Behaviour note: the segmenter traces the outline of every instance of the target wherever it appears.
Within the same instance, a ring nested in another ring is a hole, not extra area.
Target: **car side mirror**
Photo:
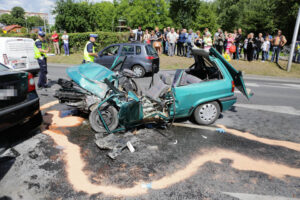
[[[103,52],[99,52],[98,55],[100,57],[104,56],[103,55]]]

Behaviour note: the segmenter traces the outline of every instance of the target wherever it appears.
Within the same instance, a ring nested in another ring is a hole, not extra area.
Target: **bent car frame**
[[[234,94],[235,87],[249,99],[253,95],[246,88],[243,80],[242,73],[238,71],[219,54],[215,49],[211,48],[209,52],[195,47],[192,51],[196,62],[186,70],[180,69],[173,71],[164,71],[154,76],[151,86],[147,91],[134,82],[131,82],[134,73],[127,69],[119,73],[114,72],[100,65],[93,63],[89,63],[69,68],[67,72],[69,76],[76,85],[78,91],[82,94],[83,100],[73,102],[73,106],[78,107],[85,100],[88,108],[91,127],[97,132],[101,132],[106,131],[110,133],[146,124],[156,124],[164,126],[180,118],[187,118],[199,124],[209,125],[215,122],[219,117],[220,113],[230,108],[236,101]],[[125,88],[124,86],[129,84],[120,84],[120,74],[122,74],[133,87]],[[61,98],[57,95],[61,102],[67,101]]]

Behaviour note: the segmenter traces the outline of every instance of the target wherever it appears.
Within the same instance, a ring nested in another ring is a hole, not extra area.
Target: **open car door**
[[[219,59],[224,65],[227,69],[231,75],[233,79],[235,85],[238,90],[248,98],[246,99],[250,99],[251,96],[253,96],[253,94],[250,89],[247,89],[244,82],[242,73],[241,71],[237,71],[230,63],[226,61],[224,57],[217,52],[214,48],[210,48],[209,53],[210,51],[210,55],[215,57]]]

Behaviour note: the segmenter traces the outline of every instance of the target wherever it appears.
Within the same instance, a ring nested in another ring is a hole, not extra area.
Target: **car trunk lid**
[[[248,99],[250,99],[250,98],[253,94],[251,91],[246,88],[243,78],[242,72],[235,69],[230,63],[226,61],[224,57],[220,54],[213,48],[212,47],[209,51],[210,55],[211,55],[219,59],[227,69],[231,76],[234,82],[235,87]]]

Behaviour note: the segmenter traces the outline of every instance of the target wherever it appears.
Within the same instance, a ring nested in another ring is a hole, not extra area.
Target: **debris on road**
[[[221,128],[217,128],[216,131],[220,133],[226,133],[226,131],[225,130]]]
[[[135,150],[133,146],[136,144],[137,144],[138,140],[132,133],[128,132],[127,133],[120,135],[114,134],[110,134],[107,136],[103,138],[100,138],[98,134],[96,137],[95,142],[97,146],[101,149],[108,150],[113,150],[107,154],[111,159],[116,159],[117,155],[118,157],[126,147],[133,153]]]
[[[0,161],[2,160],[6,160],[15,158],[19,156],[20,154],[18,151],[13,148],[10,148],[6,150],[1,154],[0,155]]]
[[[131,153],[135,152],[135,150],[131,143],[130,142],[129,140],[127,143],[127,146]]]
[[[63,118],[69,116],[73,116],[78,114],[78,110],[76,109],[67,109],[69,110],[64,110],[60,111],[60,117]]]

